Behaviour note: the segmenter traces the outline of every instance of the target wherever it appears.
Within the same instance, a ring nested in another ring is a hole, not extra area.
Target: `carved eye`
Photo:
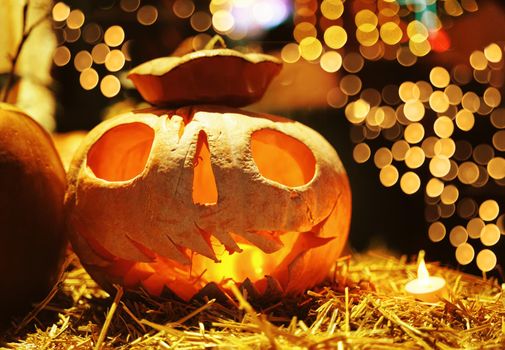
[[[302,186],[310,182],[315,173],[316,163],[315,157],[310,149],[300,141],[279,131],[271,129],[261,129],[253,133],[251,137],[251,145],[252,155],[255,162],[261,175],[268,179],[290,187]]]
[[[93,172],[95,176],[101,179],[109,181],[124,181],[129,180],[140,174],[144,169],[148,160],[155,134],[153,129],[145,124],[136,122],[117,126],[109,130],[104,134],[100,138],[90,149],[87,156],[87,165]]]

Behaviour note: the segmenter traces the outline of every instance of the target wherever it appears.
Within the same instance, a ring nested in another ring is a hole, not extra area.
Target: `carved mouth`
[[[274,253],[270,254],[260,250],[254,243],[246,240],[246,236],[237,237],[237,242],[240,252],[231,252],[213,236],[209,234],[209,243],[219,261],[211,262],[208,258],[182,247],[177,248],[189,259],[190,263],[186,265],[171,259],[163,258],[136,241],[135,245],[153,260],[149,262],[137,262],[116,258],[112,258],[112,254],[103,254],[108,251],[96,241],[90,247],[96,254],[109,261],[109,266],[97,268],[91,267],[91,271],[97,271],[96,275],[106,273],[129,289],[136,289],[140,286],[153,295],[160,295],[164,291],[169,290],[182,299],[189,300],[210,283],[214,282],[219,290],[226,290],[226,284],[232,281],[240,284],[247,280],[250,290],[260,296],[268,289],[272,292],[283,293],[289,282],[289,271],[294,262],[302,258],[304,254],[312,249],[326,245],[336,237],[329,237],[323,238],[318,236],[319,233],[327,218],[307,232],[261,232],[249,233],[253,236],[277,242],[283,246]],[[104,282],[104,278],[98,278],[99,282]]]

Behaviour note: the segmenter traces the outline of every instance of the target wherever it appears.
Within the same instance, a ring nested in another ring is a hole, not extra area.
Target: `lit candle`
[[[417,278],[409,282],[404,286],[407,293],[422,301],[429,302],[436,302],[443,298],[447,298],[447,292],[446,281],[442,277],[430,276],[425,264],[424,257],[421,256],[418,266]]]

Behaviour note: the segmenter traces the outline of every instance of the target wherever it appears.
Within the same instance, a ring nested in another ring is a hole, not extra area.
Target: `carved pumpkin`
[[[228,281],[242,282],[247,279],[260,294],[272,288],[285,294],[299,293],[326,279],[346,242],[350,218],[350,192],[347,177],[335,150],[315,131],[299,123],[275,116],[254,113],[223,106],[196,105],[173,109],[152,109],[132,112],[104,122],[91,131],[81,145],[69,171],[69,187],[66,199],[69,226],[72,243],[83,264],[97,281],[108,289],[115,282],[130,288],[142,287],[155,296],[167,289],[187,301],[211,282],[225,289]],[[137,79],[137,87],[143,92],[145,81]]]
[[[63,202],[66,183],[64,169],[48,133],[32,119],[12,105],[0,103],[0,273],[2,284],[0,291],[0,321],[6,319],[11,314],[30,307],[32,302],[42,299],[56,281],[58,276],[66,244],[64,234],[64,213]]]

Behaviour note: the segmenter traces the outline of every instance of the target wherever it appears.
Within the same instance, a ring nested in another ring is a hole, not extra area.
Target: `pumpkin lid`
[[[271,80],[279,73],[282,66],[282,62],[273,56],[257,53],[242,53],[235,50],[224,48],[214,49],[214,45],[219,41],[224,47],[224,41],[219,37],[214,37],[204,49],[199,51],[188,53],[180,57],[175,56],[158,58],[144,63],[131,70],[128,76],[133,82],[137,89],[145,100],[157,106],[180,106],[194,104],[222,104],[235,107],[244,106],[258,101],[263,95]]]

